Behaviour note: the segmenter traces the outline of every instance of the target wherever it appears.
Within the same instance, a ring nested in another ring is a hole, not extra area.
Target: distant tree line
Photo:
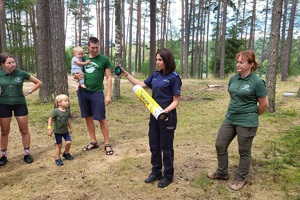
[[[300,47],[299,24],[299,6],[297,0],[183,0],[117,0],[111,1],[105,0],[0,0],[0,40],[1,52],[10,52],[16,56],[19,68],[35,73],[44,83],[39,93],[41,102],[49,102],[57,93],[68,93],[67,75],[72,55],[70,49],[77,44],[86,48],[88,36],[97,36],[100,40],[100,53],[110,57],[113,65],[122,65],[131,73],[151,74],[155,69],[155,53],[158,48],[166,47],[172,51],[176,59],[178,72],[182,78],[192,78],[201,79],[211,77],[222,79],[235,71],[235,56],[237,52],[244,50],[253,50],[256,54],[259,64],[258,75],[265,75],[269,93],[270,106],[269,111],[275,113],[275,100],[276,78],[279,73],[281,81],[287,81],[292,76],[297,78],[299,69],[299,51]],[[119,85],[116,81],[114,85],[114,97],[118,98]]]

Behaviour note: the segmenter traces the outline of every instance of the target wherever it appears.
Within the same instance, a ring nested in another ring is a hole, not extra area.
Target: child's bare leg
[[[73,142],[69,141],[66,141],[65,145],[65,149],[64,153],[68,154],[70,150],[71,144]]]
[[[56,155],[56,159],[55,157],[56,161],[58,159],[60,159],[61,150],[62,144],[63,143],[59,144],[56,144],[55,151]]]

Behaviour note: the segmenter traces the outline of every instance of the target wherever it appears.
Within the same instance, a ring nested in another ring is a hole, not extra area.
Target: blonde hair
[[[63,94],[59,94],[61,95],[57,95],[55,99],[55,106],[58,107],[59,106],[59,102],[60,103],[64,100],[68,100],[69,99],[67,95]]]
[[[78,52],[83,52],[83,48],[79,46],[75,46],[73,49],[73,53]]]

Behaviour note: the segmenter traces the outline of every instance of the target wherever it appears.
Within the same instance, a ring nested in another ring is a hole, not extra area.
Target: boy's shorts
[[[62,143],[62,139],[63,137],[65,141],[71,141],[71,137],[69,133],[70,132],[68,132],[64,134],[60,134],[56,133],[54,134],[55,136],[56,144],[61,144]]]

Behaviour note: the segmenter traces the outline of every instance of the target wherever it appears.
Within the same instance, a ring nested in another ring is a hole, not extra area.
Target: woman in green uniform
[[[33,159],[30,154],[30,135],[28,127],[28,110],[25,97],[38,89],[43,84],[40,80],[32,76],[28,73],[22,70],[16,69],[16,62],[13,56],[7,53],[2,53],[0,56],[0,63],[3,69],[0,73],[0,111],[1,140],[0,144],[1,148],[0,166],[6,165],[7,161],[8,136],[10,132],[10,125],[13,113],[16,119],[22,136],[22,140],[24,149],[24,161],[27,163],[32,163]],[[35,84],[28,90],[23,92],[23,84],[24,80],[28,80]]]
[[[268,100],[266,86],[264,81],[254,73],[257,68],[258,64],[252,51],[242,51],[236,55],[236,67],[238,74],[237,74],[230,78],[228,89],[230,96],[230,100],[225,118],[218,133],[215,145],[217,150],[218,166],[217,170],[214,172],[208,173],[208,178],[213,179],[229,180],[228,169],[228,154],[227,149],[233,139],[237,136],[239,154],[240,156],[239,165],[235,177],[229,185],[230,188],[234,190],[241,190],[246,183],[246,177],[250,170],[252,141],[253,140],[259,125],[258,116],[265,112],[268,107]]]

